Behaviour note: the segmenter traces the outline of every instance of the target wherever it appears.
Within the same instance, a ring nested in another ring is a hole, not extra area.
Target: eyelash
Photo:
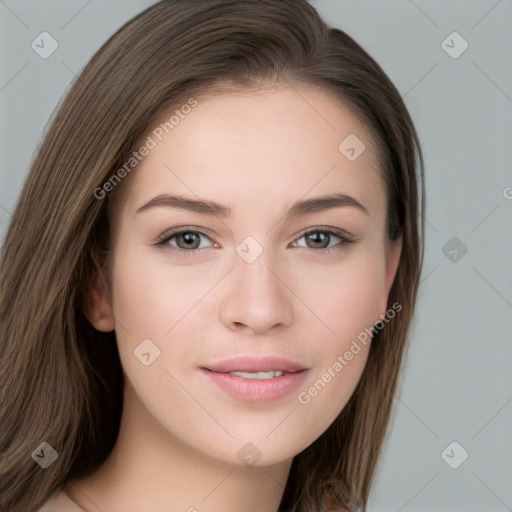
[[[326,253],[329,254],[338,253],[345,249],[345,246],[353,243],[356,241],[348,237],[343,231],[331,228],[316,228],[302,233],[296,240],[298,240],[308,235],[315,233],[322,233],[339,238],[341,242],[333,247],[317,249],[305,247],[302,248],[310,249],[316,252]],[[156,241],[155,245],[161,247],[168,246],[169,241],[178,235],[185,233],[190,233],[202,235],[212,242],[213,242],[210,236],[199,230],[185,228],[179,228],[165,233]],[[170,246],[173,253],[184,257],[192,257],[205,249],[198,249],[186,250]]]

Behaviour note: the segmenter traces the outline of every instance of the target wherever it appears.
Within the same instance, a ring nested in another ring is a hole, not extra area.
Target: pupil
[[[319,243],[322,244],[322,243],[321,239],[319,242],[319,237],[324,238],[324,242],[328,235],[325,233],[320,232],[313,234],[309,235],[310,238],[313,242],[315,244]]]
[[[186,244],[189,245],[194,244],[194,237],[197,236],[193,233],[187,232],[182,235],[183,239],[184,239]]]

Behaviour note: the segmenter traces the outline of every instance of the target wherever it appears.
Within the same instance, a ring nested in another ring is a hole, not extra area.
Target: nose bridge
[[[234,266],[227,289],[220,305],[220,313],[222,322],[228,327],[242,324],[256,332],[263,332],[277,325],[289,325],[292,321],[292,305],[290,299],[290,295],[285,286],[286,276],[279,275],[284,267],[275,258],[270,249],[266,249],[253,237],[246,237],[236,248]]]

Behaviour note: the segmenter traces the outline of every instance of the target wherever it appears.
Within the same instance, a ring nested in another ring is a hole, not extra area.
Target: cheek
[[[185,317],[188,312],[205,292],[201,289],[201,281],[184,267],[177,266],[173,268],[155,258],[149,258],[141,252],[133,251],[124,257],[119,257],[115,263],[113,270],[114,301],[113,305],[114,315],[119,324],[124,327],[134,339],[150,338],[163,339],[181,319]]]
[[[342,350],[347,342],[356,337],[363,330],[372,326],[378,317],[385,279],[384,264],[381,260],[379,250],[374,251],[369,248],[353,254],[340,264],[331,266],[304,266],[300,279],[296,282],[300,289],[299,294],[319,319],[317,331],[322,333],[322,353],[326,350]]]
[[[315,322],[316,340],[313,356],[316,361],[315,370],[311,377],[298,392],[297,400],[301,408],[316,419],[309,432],[310,440],[316,439],[337,417],[350,398],[363,372],[367,360],[371,339],[371,329],[378,315],[384,272],[384,266],[372,251],[362,252],[333,272],[333,267],[315,268],[314,290],[309,289],[309,295],[303,288],[303,296],[308,298],[309,306],[323,322],[308,317],[308,323]]]
[[[146,353],[149,349],[159,356],[149,368],[167,368],[173,373],[188,372],[201,357],[202,344],[198,342],[212,324],[215,313],[209,304],[211,290],[225,271],[214,269],[210,272],[200,271],[193,265],[179,265],[165,260],[165,255],[148,255],[147,247],[139,249],[131,247],[130,251],[119,251],[113,267],[113,312],[116,322],[116,334],[119,353],[125,373],[136,370],[132,378],[148,369],[142,366],[136,355]],[[143,379],[140,383],[143,389],[149,383]],[[164,384],[169,385],[168,379],[164,377]]]

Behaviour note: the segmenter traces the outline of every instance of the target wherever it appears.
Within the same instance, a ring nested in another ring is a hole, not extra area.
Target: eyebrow
[[[230,207],[221,204],[214,201],[203,199],[195,199],[175,194],[163,194],[152,199],[137,210],[136,214],[155,208],[160,207],[172,208],[194,212],[207,215],[212,215],[226,218],[231,216],[232,210]],[[354,198],[345,194],[337,193],[298,201],[291,206],[285,213],[284,218],[293,218],[324,211],[334,208],[343,207],[354,207],[371,217],[369,211],[358,201]]]

